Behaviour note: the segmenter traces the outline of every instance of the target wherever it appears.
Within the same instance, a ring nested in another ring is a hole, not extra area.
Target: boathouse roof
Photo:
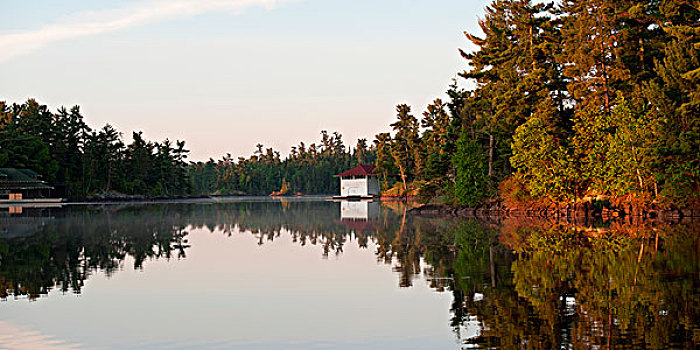
[[[378,173],[375,169],[375,165],[365,165],[361,164],[356,167],[346,171],[340,174],[335,175],[336,177],[355,176],[364,176],[377,175]]]
[[[45,182],[38,179],[39,174],[31,170],[27,169],[5,168],[0,168],[0,189],[51,189],[52,187],[47,185]]]

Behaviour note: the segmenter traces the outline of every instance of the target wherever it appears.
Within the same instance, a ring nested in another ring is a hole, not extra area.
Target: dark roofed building
[[[0,168],[0,200],[19,200],[41,198],[47,197],[53,188],[41,180],[41,175],[32,170],[28,169]]]
[[[38,173],[30,169],[15,169],[27,176],[34,179],[40,180],[40,179],[42,176]]]

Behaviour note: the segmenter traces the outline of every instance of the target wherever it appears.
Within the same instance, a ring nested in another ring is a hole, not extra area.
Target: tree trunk
[[[495,263],[493,257],[493,245],[490,245],[489,250],[490,265],[491,281],[491,285],[494,289],[496,287],[495,268]]]
[[[636,165],[637,165],[635,170],[639,185],[641,191],[644,192],[644,189],[643,182],[639,168],[639,163],[636,152],[636,148],[632,145],[633,160],[634,159]]]
[[[400,176],[402,180],[404,191],[403,195],[405,195],[407,191],[407,188],[405,171],[400,161],[397,156],[394,156],[395,161],[397,165],[399,168]]]
[[[639,56],[641,68],[641,71],[646,71],[646,69],[644,61],[644,45],[643,40],[640,36],[639,41]]]
[[[610,115],[610,103],[609,92],[608,69],[607,65],[605,61],[606,54],[605,43],[605,39],[600,40],[600,48],[601,62],[600,62],[602,70],[602,74],[604,89],[604,95],[605,113]],[[607,20],[604,13],[602,16],[603,21]],[[598,20],[597,26],[601,24]],[[599,10],[603,7],[599,5]],[[601,36],[604,33],[600,33]],[[610,33],[607,34],[611,35]]]
[[[403,195],[406,195],[407,191],[407,186],[405,173],[402,166],[399,166],[400,174],[402,180],[403,186],[404,192],[403,190]]]
[[[494,148],[494,138],[493,134],[489,134],[489,151],[488,172],[488,176],[491,177],[493,176],[493,168]]]
[[[111,173],[112,169],[111,162],[109,162],[108,167],[107,176],[106,187],[106,191],[108,191],[110,190],[111,182]]]

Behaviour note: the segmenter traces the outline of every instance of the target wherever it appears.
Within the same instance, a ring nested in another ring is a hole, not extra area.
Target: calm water
[[[177,349],[453,349],[470,348],[531,349],[572,348],[626,349],[667,348],[690,349],[700,347],[700,237],[697,222],[677,225],[578,227],[541,222],[504,221],[500,223],[405,217],[405,207],[399,204],[329,202],[318,199],[294,200],[244,199],[231,202],[87,206],[78,205],[49,209],[0,210],[0,349]]]

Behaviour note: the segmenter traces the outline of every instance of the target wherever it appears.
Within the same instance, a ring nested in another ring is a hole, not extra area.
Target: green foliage
[[[605,190],[621,195],[638,194],[653,197],[657,183],[657,175],[664,166],[658,157],[659,139],[662,127],[657,119],[652,118],[646,111],[634,108],[631,104],[623,100],[618,102],[617,106],[612,115],[612,119],[615,130],[614,134],[608,135],[607,139],[605,172],[601,183],[595,184],[601,192]]]
[[[507,206],[516,206],[519,204],[528,202],[532,200],[532,197],[524,179],[522,174],[516,173],[506,178],[500,183],[498,188],[500,197]]]
[[[446,148],[450,143],[450,133],[451,119],[444,104],[441,99],[436,99],[432,104],[428,105],[421,121],[421,126],[425,129],[421,137],[422,149],[424,151],[423,158],[425,163],[424,168],[421,172],[423,179],[429,180],[438,179],[446,174],[449,168],[449,163],[450,157]]]
[[[550,17],[551,5],[537,4],[530,1],[494,1],[486,9],[485,18],[479,22],[484,36],[480,37],[472,34],[467,34],[467,39],[479,48],[474,52],[462,52],[462,56],[469,62],[471,70],[460,75],[477,83],[460,114],[463,128],[470,132],[472,139],[482,138],[479,134],[486,135],[491,139],[489,147],[490,173],[495,179],[502,179],[510,174],[511,139],[515,130],[532,116],[542,101],[553,99],[555,104],[560,106],[557,117],[562,118],[567,113],[563,100],[565,95],[560,92],[566,88],[561,77],[561,67],[558,67],[553,57],[560,49],[558,34]]]
[[[473,140],[480,140],[484,134],[495,140],[489,150],[489,169],[498,180],[508,177],[510,169],[499,162],[506,159],[516,171],[514,178],[524,185],[513,189],[522,198],[568,201],[590,194],[604,194],[670,202],[684,205],[699,200],[700,178],[700,95],[700,32],[696,28],[700,13],[698,7],[682,1],[591,1],[569,0],[551,6],[524,1],[493,1],[486,9],[486,16],[479,22],[484,36],[467,34],[468,40],[478,48],[473,52],[461,52],[472,68],[460,75],[475,82],[475,90],[463,95],[459,109],[450,109]]]
[[[410,107],[406,105],[397,105],[397,121],[391,124],[392,127],[395,132],[395,136],[391,142],[391,147],[390,152],[396,167],[398,168],[400,177],[405,191],[407,190],[407,182],[419,176],[422,169],[422,151],[418,131],[419,125],[417,120],[411,113]]]
[[[668,1],[662,4],[660,11],[667,22],[663,28],[666,38],[661,57],[656,60],[653,69],[659,75],[644,85],[644,95],[653,107],[650,112],[656,123],[662,124],[658,134],[659,145],[656,150],[660,159],[664,166],[657,173],[659,185],[659,194],[663,197],[667,197],[671,202],[683,205],[698,199],[700,191],[700,117],[700,40],[700,33],[695,24],[700,16],[700,9],[685,2]]]
[[[528,182],[527,189],[534,198],[546,198],[554,200],[565,200],[574,196],[576,188],[575,181],[577,175],[572,166],[573,160],[566,147],[559,141],[551,127],[543,117],[535,116],[517,129],[513,137],[511,164],[518,170],[520,177]]]
[[[420,121],[413,116],[409,105],[399,104],[391,132],[379,133],[368,147],[367,140],[359,139],[353,152],[345,149],[341,134],[322,131],[319,144],[293,146],[288,157],[281,159],[279,152],[259,145],[249,158],[226,155],[221,159],[187,165],[184,143],[149,142],[136,132],[130,145],[125,145],[119,133],[109,126],[95,132],[84,123],[78,106],[53,113],[33,99],[17,106],[0,102],[0,165],[33,168],[60,187],[64,185],[69,196],[81,197],[113,190],[129,194],[168,196],[186,194],[267,194],[279,189],[284,178],[288,180],[291,193],[325,194],[338,192],[338,183],[333,175],[361,163],[375,163],[382,176],[382,189],[390,189],[398,179],[404,189],[422,187],[421,193],[439,196],[447,192],[459,203],[474,205],[489,195],[492,181],[509,181],[503,199],[570,201],[593,193],[685,205],[700,202],[700,29],[700,8],[688,1],[567,0],[549,4],[527,0],[493,1],[486,7],[480,35],[465,34],[476,50],[470,52],[460,51],[470,68],[458,75],[473,82],[473,90],[461,89],[456,80],[446,89],[447,101],[437,99],[425,108]]]
[[[581,174],[586,174],[580,180],[579,186],[584,192],[607,193],[620,196],[634,194],[650,199],[650,195],[654,194],[657,183],[655,174],[662,166],[657,155],[660,146],[659,139],[662,127],[660,121],[654,118],[642,107],[635,106],[623,98],[618,98],[615,102],[615,109],[610,113],[586,113],[576,120],[571,144],[574,150],[577,166]]]
[[[58,164],[51,156],[48,146],[39,138],[35,136],[20,133],[12,129],[7,129],[0,132],[0,161],[5,167],[26,168],[34,170],[41,174],[50,181],[54,179],[58,168]]]
[[[279,152],[271,148],[266,148],[261,144],[257,144],[257,150],[248,158],[240,157],[235,160],[229,153],[217,162],[211,159],[207,162],[192,163],[187,172],[194,194],[203,195],[217,194],[222,195],[267,195],[280,190],[286,181],[288,188],[288,194],[335,194],[339,192],[339,180],[333,176],[360,164],[370,164],[388,155],[382,152],[377,152],[379,145],[368,146],[365,139],[359,139],[354,150],[348,151],[344,145],[341,134],[337,132],[330,134],[322,130],[319,144],[313,143],[307,146],[304,142],[292,147],[288,157],[281,159]],[[382,169],[386,174],[391,173],[392,169]]]
[[[610,113],[616,92],[629,89],[626,85],[630,77],[630,69],[621,58],[630,47],[627,41],[640,38],[615,35],[626,25],[627,13],[633,2],[622,0],[566,0],[560,4],[557,12],[563,16],[559,19],[563,50],[556,54],[555,58],[562,66],[563,75],[568,79],[567,90],[576,102],[576,112],[586,111]]]
[[[125,145],[119,132],[108,124],[98,131],[94,131],[85,124],[78,105],[69,110],[60,107],[55,115],[45,106],[30,98],[26,103],[9,105],[0,101],[0,161],[5,167],[28,168],[36,171],[56,187],[57,195],[78,198],[114,191],[127,195],[161,196],[185,195],[191,193],[185,171],[186,167],[185,159],[188,152],[184,147],[184,141],[177,141],[174,145],[167,139],[161,143],[147,142],[136,132],[132,144]]]
[[[492,186],[486,170],[486,160],[479,144],[473,140],[470,140],[467,134],[463,133],[457,143],[457,150],[452,158],[452,162],[455,169],[456,177],[454,184],[452,188],[457,204],[474,207],[480,204],[482,200],[492,194]]]

